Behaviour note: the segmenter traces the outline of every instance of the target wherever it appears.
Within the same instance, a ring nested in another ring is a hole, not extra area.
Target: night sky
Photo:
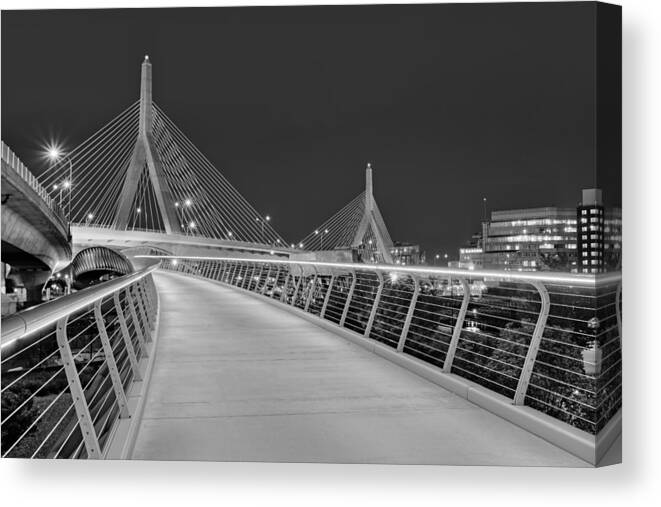
[[[448,252],[451,258],[480,226],[483,195],[492,209],[578,204],[581,189],[595,186],[594,9],[593,4],[546,4],[233,8],[2,12],[2,138],[36,174],[46,165],[38,156],[42,146],[52,139],[71,149],[139,98],[140,65],[146,53],[153,63],[154,100],[260,213],[273,216],[273,226],[289,241],[299,240],[363,190],[365,163],[373,163],[375,196],[394,240],[419,242],[429,255]],[[608,205],[620,205],[620,178],[605,178],[598,176]]]

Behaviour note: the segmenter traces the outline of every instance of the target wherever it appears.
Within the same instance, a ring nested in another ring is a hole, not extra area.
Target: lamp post
[[[47,155],[52,162],[57,162],[63,159],[68,159],[69,163],[69,175],[68,180],[66,180],[60,185],[54,185],[54,189],[59,189],[59,206],[62,207],[62,188],[65,188],[69,190],[67,209],[67,222],[71,222],[71,209],[72,187],[73,177],[72,179],[73,169],[73,164],[69,154],[62,153],[58,147],[54,146],[48,149]]]
[[[264,227],[266,222],[270,222],[271,218],[268,214],[263,218],[265,219],[262,219],[258,217],[255,218],[255,221],[261,225],[261,240],[262,244],[266,244],[265,239],[265,231]]]

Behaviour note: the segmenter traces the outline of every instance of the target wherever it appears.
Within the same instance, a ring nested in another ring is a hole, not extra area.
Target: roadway
[[[547,466],[589,466],[586,462],[422,378],[287,311],[220,284],[159,271],[154,275],[161,303],[159,334],[152,376],[133,452],[132,459],[294,462]]]

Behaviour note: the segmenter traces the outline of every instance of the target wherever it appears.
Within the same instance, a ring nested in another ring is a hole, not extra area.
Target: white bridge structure
[[[621,444],[622,369],[622,274],[525,273],[392,265],[392,241],[372,191],[372,167],[366,167],[366,190],[292,247],[238,192],[151,99],[151,62],[142,63],[141,98],[41,176],[38,189],[53,189],[44,199],[55,200],[64,180],[71,197],[68,213],[75,255],[71,267],[79,279],[104,269],[119,276],[3,319],[1,345],[2,457],[436,464],[590,466],[618,461]]]

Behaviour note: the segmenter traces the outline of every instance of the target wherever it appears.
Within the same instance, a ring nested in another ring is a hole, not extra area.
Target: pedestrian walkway
[[[160,271],[154,275],[160,297],[161,311],[155,362],[144,411],[133,452],[132,459],[294,462],[551,466],[589,466],[585,462],[428,381],[285,310],[234,289],[216,283]]]

